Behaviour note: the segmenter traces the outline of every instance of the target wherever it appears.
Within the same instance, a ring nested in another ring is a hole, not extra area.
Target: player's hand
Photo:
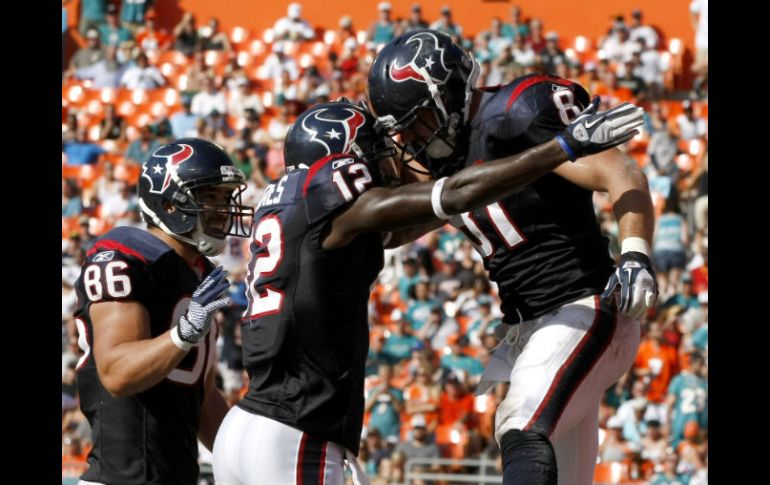
[[[602,296],[605,301],[610,301],[616,290],[620,289],[618,310],[636,319],[640,318],[651,308],[656,304],[658,293],[657,281],[649,257],[642,253],[634,250],[621,254],[620,265],[611,276]]]
[[[193,294],[187,313],[179,318],[177,328],[178,336],[185,342],[195,344],[208,333],[213,316],[216,311],[229,305],[230,301],[229,296],[224,296],[230,285],[226,277],[228,273],[218,266],[200,284]]]
[[[643,109],[627,102],[621,104],[603,112],[596,112],[601,99],[597,95],[588,107],[562,132],[555,137],[572,161],[584,156],[598,153],[623,143],[629,140],[638,133],[637,128],[643,125]]]

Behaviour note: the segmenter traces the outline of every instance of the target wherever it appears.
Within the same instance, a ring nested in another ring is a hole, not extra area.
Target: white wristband
[[[175,325],[170,331],[170,337],[175,346],[184,351],[189,351],[193,347],[192,343],[184,341],[179,337],[177,328]]]
[[[640,237],[629,237],[622,240],[621,254],[631,251],[639,252],[649,257],[650,255],[650,250],[649,245],[646,240]]]
[[[445,220],[451,218],[443,209],[441,202],[441,195],[443,190],[443,186],[447,178],[448,177],[443,177],[435,182],[432,189],[431,198],[432,207],[435,214],[439,219]]]

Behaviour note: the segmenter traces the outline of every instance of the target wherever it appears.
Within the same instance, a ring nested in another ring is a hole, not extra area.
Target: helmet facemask
[[[428,89],[429,96],[398,120],[391,115],[378,117],[378,121],[387,128],[389,136],[394,136],[418,124],[422,125],[422,132],[431,131],[430,135],[420,137],[423,141],[412,141],[408,143],[395,143],[401,150],[400,163],[406,164],[407,168],[419,173],[425,174],[407,163],[415,159],[435,177],[450,175],[460,169],[458,149],[459,145],[458,134],[466,127],[469,117],[472,92],[480,73],[480,66],[472,55],[467,55],[472,67],[466,79],[449,78],[445,83],[437,84],[425,69],[417,69]],[[432,114],[436,127],[432,128],[418,113],[422,110],[429,110]],[[449,93],[456,93],[463,89],[463,96],[448,97]],[[431,160],[443,160],[440,164]]]
[[[243,192],[246,188],[246,184],[210,184],[197,187],[193,189],[187,189],[190,199],[190,203],[177,208],[189,217],[194,217],[197,221],[195,228],[190,235],[189,241],[196,246],[201,253],[207,256],[213,256],[221,253],[225,245],[226,236],[250,237],[254,210],[250,207],[244,206],[241,201]]]
[[[194,246],[205,256],[214,256],[221,253],[224,248],[226,236],[251,237],[251,225],[254,209],[242,204],[242,194],[246,187],[245,183],[225,183],[202,180],[179,184],[171,196],[171,200],[164,198],[163,209],[166,213],[166,223],[140,199],[139,204],[145,219],[174,238]],[[221,197],[221,203],[217,200]],[[169,224],[172,220],[175,224]]]

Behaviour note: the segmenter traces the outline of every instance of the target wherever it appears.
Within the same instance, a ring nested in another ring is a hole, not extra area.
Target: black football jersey
[[[148,310],[152,339],[167,331],[187,309],[191,295],[202,279],[212,268],[207,259],[201,257],[196,268],[192,267],[171,248],[149,232],[137,228],[121,227],[110,231],[98,239],[88,253],[76,286],[78,301],[75,316],[79,334],[79,344],[84,353],[77,365],[77,379],[81,408],[91,424],[93,435],[93,447],[88,457],[89,468],[81,478],[90,482],[132,484],[196,484],[199,476],[197,439],[205,377],[215,360],[216,330],[214,326],[207,336],[192,348],[179,365],[160,383],[142,392],[123,398],[113,398],[102,385],[97,372],[95,358],[92,352],[94,335],[90,314],[91,304],[110,301],[138,301]]]
[[[334,250],[322,249],[322,239],[328,232],[333,216],[370,187],[379,185],[378,173],[356,157],[336,155],[318,161],[309,169],[293,171],[267,187],[256,211],[247,280],[248,306],[242,327],[243,363],[250,376],[249,391],[239,405],[245,410],[268,417],[301,430],[319,439],[336,442],[357,454],[363,419],[364,395],[363,383],[369,336],[367,306],[370,289],[383,265],[383,247],[381,233],[361,234],[348,245]]]
[[[602,290],[607,283],[613,264],[608,252],[608,240],[601,235],[593,209],[592,192],[569,182],[556,174],[549,173],[505,198],[484,208],[454,217],[449,221],[465,233],[483,256],[486,269],[498,286],[506,323],[513,323],[543,315],[563,304]],[[485,162],[512,155],[550,140],[567,126],[590,101],[587,92],[578,84],[555,76],[535,74],[520,78],[505,86],[484,89],[479,108],[471,123],[466,165]]]

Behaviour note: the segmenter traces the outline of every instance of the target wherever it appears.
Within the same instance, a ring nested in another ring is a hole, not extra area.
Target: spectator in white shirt
[[[631,15],[632,18],[630,28],[630,40],[637,41],[643,38],[647,47],[652,49],[656,48],[659,40],[657,32],[651,26],[642,24],[642,13],[640,9],[635,9]]]
[[[211,112],[216,110],[220,113],[227,113],[225,94],[216,88],[216,84],[213,78],[207,77],[204,81],[204,89],[195,95],[192,100],[191,111],[194,114],[203,117],[209,116]]]
[[[301,17],[301,12],[302,6],[298,3],[292,3],[288,5],[287,13],[287,17],[282,17],[274,24],[273,31],[275,40],[287,40],[296,41],[311,40],[316,36],[313,28],[306,20]]]
[[[145,54],[140,52],[136,58],[134,65],[126,69],[121,78],[120,85],[129,89],[135,89],[139,88],[148,89],[152,89],[165,85],[165,80],[161,73],[156,67],[149,65],[148,60]]]

